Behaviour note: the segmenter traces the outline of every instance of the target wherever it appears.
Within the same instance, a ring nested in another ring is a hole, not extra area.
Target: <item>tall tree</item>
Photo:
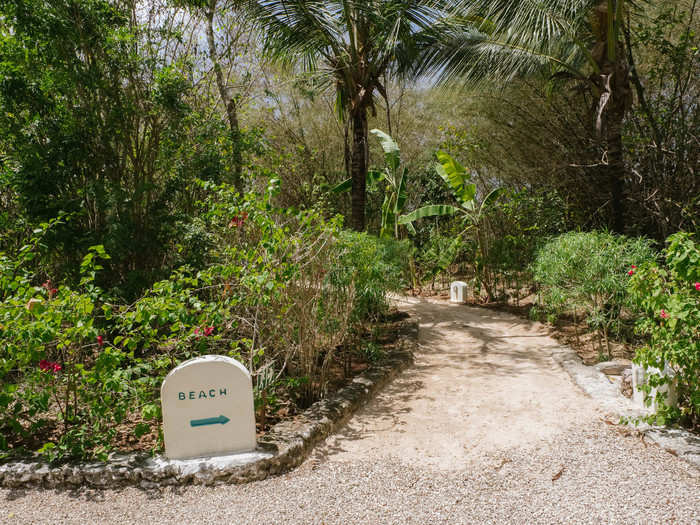
[[[234,58],[238,55],[248,21],[245,8],[246,2],[239,0],[174,0],[172,5],[188,7],[197,17],[203,21],[209,59],[214,76],[214,80],[229,127],[233,149],[232,150],[233,182],[236,189],[243,190],[242,168],[243,168],[242,139],[239,118],[239,105],[238,96],[230,81],[230,74],[226,73],[224,65],[227,59],[231,64]],[[225,21],[237,16],[237,22],[235,31],[226,31],[225,37],[216,25],[216,18]],[[226,47],[223,51],[219,48]]]
[[[267,55],[274,60],[286,63],[300,62],[304,70],[316,76],[319,82],[336,89],[336,109],[340,118],[349,120],[352,131],[350,162],[352,215],[351,227],[359,232],[365,229],[366,182],[368,154],[368,111],[375,113],[375,98],[378,94],[386,99],[385,78],[393,78],[411,70],[424,36],[437,19],[438,11],[426,0],[260,0],[252,2],[256,18],[262,27]]]
[[[473,82],[488,79],[505,82],[517,77],[544,71],[553,79],[577,82],[592,94],[591,117],[603,147],[601,166],[610,196],[612,213],[611,228],[621,234],[624,230],[624,189],[626,169],[623,156],[622,127],[625,116],[632,103],[632,91],[623,31],[629,12],[633,7],[629,0],[471,0],[462,2],[456,8],[453,23],[441,28],[440,35],[423,56],[422,70],[442,76],[443,80],[465,79]]]

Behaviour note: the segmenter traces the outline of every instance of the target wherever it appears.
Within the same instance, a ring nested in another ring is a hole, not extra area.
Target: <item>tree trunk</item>
[[[622,132],[625,115],[632,102],[632,92],[629,69],[623,41],[615,34],[615,52],[610,53],[608,47],[610,25],[624,10],[620,9],[618,13],[608,11],[609,5],[608,0],[602,0],[596,7],[597,22],[593,26],[597,38],[596,44],[591,53],[599,68],[599,72],[592,80],[597,86],[600,94],[598,98],[596,112],[596,129],[605,143],[607,161],[603,171],[610,195],[611,209],[610,227],[616,233],[621,234],[625,233],[625,211],[624,192],[626,168],[624,161],[624,151],[622,137]],[[622,19],[617,21],[622,25]]]
[[[607,179],[610,186],[612,217],[612,230],[616,233],[621,234],[625,234],[625,205],[624,201],[625,167],[623,153],[622,130],[625,110],[613,109],[608,116],[608,122],[606,134],[606,138],[608,154],[608,163],[605,169],[607,172]]]
[[[365,210],[366,188],[367,164],[367,155],[368,151],[367,144],[367,112],[365,107],[361,107],[353,113],[352,117],[353,137],[351,171],[352,182],[351,199],[351,225],[354,230],[360,232],[365,230]]]
[[[234,97],[229,93],[220,63],[216,49],[216,45],[213,27],[213,21],[216,9],[217,0],[211,0],[208,8],[206,12],[206,32],[210,58],[212,62],[216,80],[216,84],[223,104],[225,109],[229,125],[233,149],[233,184],[240,191],[244,190],[241,177],[242,169],[241,137],[237,111],[237,105]]]

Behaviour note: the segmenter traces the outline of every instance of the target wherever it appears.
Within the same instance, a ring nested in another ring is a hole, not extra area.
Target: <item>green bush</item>
[[[610,356],[609,339],[612,330],[620,334],[622,309],[630,303],[626,289],[629,278],[628,272],[632,266],[637,266],[654,260],[655,253],[648,240],[641,238],[629,238],[604,232],[570,232],[554,238],[539,250],[533,266],[534,279],[541,286],[540,297],[545,311],[555,317],[563,313],[572,313],[575,319],[584,314],[590,326],[596,330],[606,343],[606,354]]]
[[[269,193],[238,195],[231,187],[201,183],[207,198],[202,204],[200,228],[207,233],[205,262],[201,268],[181,267],[167,279],[155,283],[137,300],[128,304],[95,285],[109,256],[101,245],[92,247],[81,262],[77,286],[48,281],[42,260],[44,237],[62,221],[47,222],[17,254],[0,256],[0,455],[36,451],[51,459],[103,457],[120,442],[158,433],[160,413],[159,386],[167,372],[185,359],[211,353],[231,356],[243,362],[253,375],[257,407],[276,402],[278,388],[291,389],[302,407],[325,395],[336,352],[367,318],[380,316],[387,307],[386,292],[402,287],[407,244],[342,231],[340,219],[325,220],[316,212],[272,208]]]
[[[637,350],[635,362],[646,367],[652,367],[661,370],[668,366],[674,371],[679,395],[679,408],[673,408],[662,405],[657,416],[662,422],[680,420],[692,425],[700,424],[700,246],[689,233],[678,233],[669,237],[665,255],[665,267],[653,262],[643,263],[633,270],[628,289],[632,301],[644,314],[637,324],[638,331],[648,338],[647,344]],[[669,382],[672,378],[652,374],[646,388],[648,393],[650,388]],[[663,402],[663,393],[658,393],[659,400]]]
[[[363,233],[344,231],[339,236],[340,254],[337,265],[334,269],[334,282],[354,282],[354,304],[351,318],[356,321],[369,318],[376,319],[388,309],[387,293],[401,290],[407,286],[406,270],[411,249],[409,241],[398,241],[388,238],[379,238]]]

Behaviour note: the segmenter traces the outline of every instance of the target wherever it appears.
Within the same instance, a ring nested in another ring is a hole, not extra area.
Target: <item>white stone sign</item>
[[[652,387],[650,392],[651,402],[650,408],[652,412],[656,413],[660,407],[656,399],[657,392],[662,392],[666,394],[665,401],[666,405],[670,407],[676,407],[678,402],[678,394],[673,370],[666,364],[663,371],[653,367],[646,368],[633,362],[632,367],[633,400],[639,407],[645,407],[645,395],[643,391],[640,387],[648,382],[648,374],[654,374],[672,378],[670,382],[659,387]]]
[[[161,387],[161,397],[165,454],[170,459],[182,459],[253,451],[256,447],[256,440],[253,393],[251,376],[244,366],[234,359],[225,356],[209,355],[185,361],[171,371],[165,378]]]
[[[450,301],[462,303],[466,301],[466,296],[467,284],[463,282],[459,281],[453,281],[450,286]]]

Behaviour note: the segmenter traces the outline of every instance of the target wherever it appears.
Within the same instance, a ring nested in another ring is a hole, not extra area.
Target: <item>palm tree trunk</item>
[[[206,32],[210,58],[212,62],[216,80],[216,84],[223,104],[225,108],[231,135],[233,150],[232,154],[233,158],[233,184],[238,190],[242,190],[242,181],[241,177],[242,169],[241,139],[236,100],[228,91],[216,49],[215,38],[213,28],[213,21],[218,0],[211,0],[206,11]]]
[[[352,115],[353,138],[351,168],[352,185],[351,196],[351,225],[354,230],[360,232],[365,230],[365,210],[366,188],[367,164],[367,137],[368,133],[367,126],[367,111],[365,107],[359,107]]]
[[[624,117],[624,109],[620,110],[615,107],[608,116],[607,135],[606,139],[608,152],[608,163],[606,167],[608,181],[610,185],[612,216],[612,228],[615,233],[621,234],[625,234],[625,207],[624,202],[625,166],[623,154],[622,129]]]
[[[622,235],[625,229],[625,213],[624,192],[626,168],[624,161],[624,151],[622,137],[622,132],[625,115],[632,102],[632,92],[629,67],[626,57],[624,43],[617,33],[614,38],[614,52],[610,53],[608,48],[611,23],[624,10],[620,9],[618,14],[609,10],[610,5],[607,0],[600,0],[595,9],[598,21],[593,25],[596,36],[596,44],[591,53],[599,68],[599,73],[595,80],[600,92],[596,109],[597,113],[596,126],[599,133],[604,129],[603,138],[605,142],[607,159],[604,174],[610,192],[612,217],[610,222],[611,230]]]

